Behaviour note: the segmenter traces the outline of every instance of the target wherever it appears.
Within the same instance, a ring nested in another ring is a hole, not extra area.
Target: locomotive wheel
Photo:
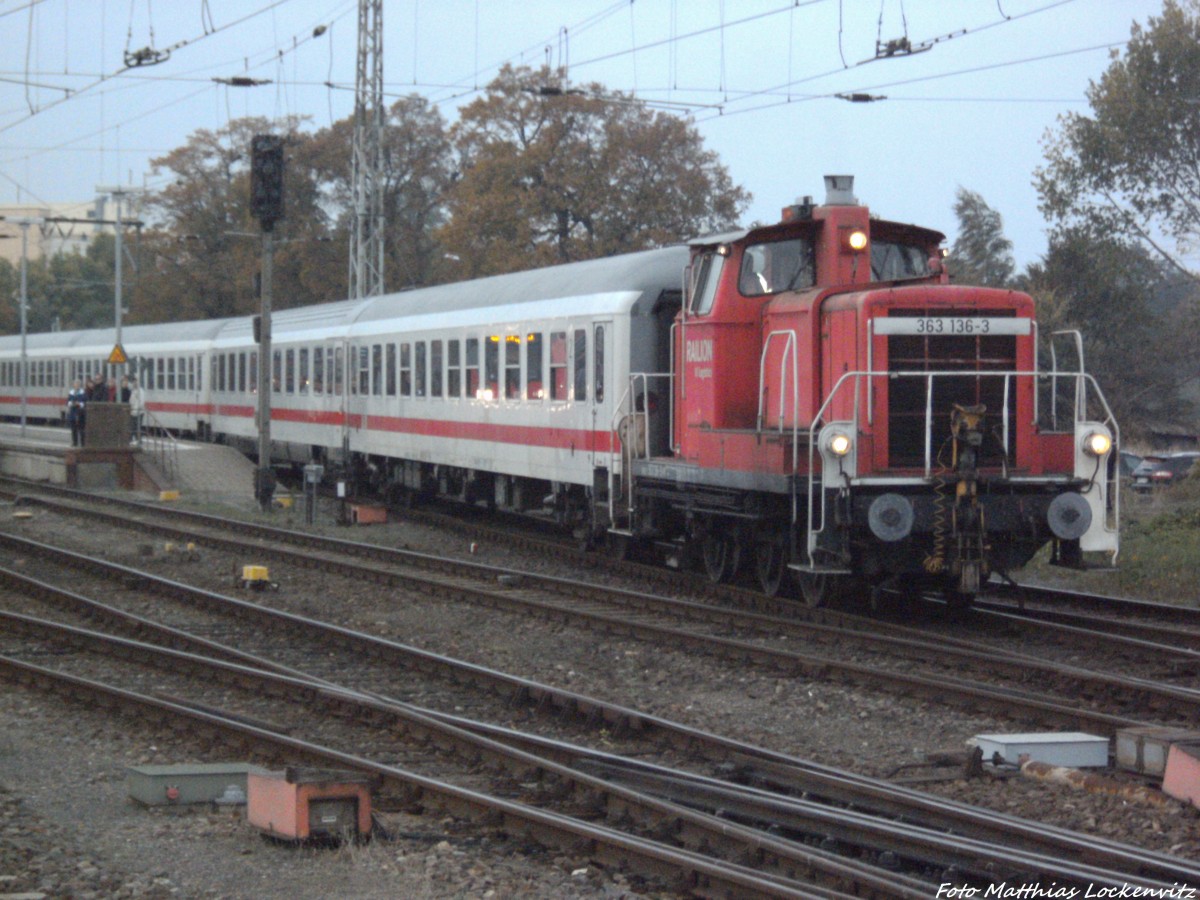
[[[732,536],[709,533],[703,540],[703,561],[706,574],[713,583],[723,583],[731,581],[740,565],[741,544]]]
[[[755,548],[755,555],[756,572],[761,589],[767,596],[774,597],[779,593],[785,571],[785,543],[783,537],[775,536],[758,542]]]
[[[797,578],[805,604],[810,608],[818,608],[826,605],[832,594],[832,580],[829,575],[804,572],[797,572]]]

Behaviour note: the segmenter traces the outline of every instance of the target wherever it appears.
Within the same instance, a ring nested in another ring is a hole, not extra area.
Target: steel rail
[[[1137,872],[1171,872],[1173,864],[1154,854],[1088,837],[1083,839],[1069,831],[1033,829],[1024,821],[935,798],[872,779],[835,770],[689,728],[647,714],[498,673],[499,682],[485,682],[513,699],[574,713],[592,723],[604,722],[621,728],[662,736],[672,745],[695,752],[702,750],[712,758],[731,760],[757,778],[779,785],[783,789],[824,797],[833,802],[868,806],[896,815],[912,815],[914,804],[923,820],[978,831],[994,828],[1030,847],[1066,849],[1084,859],[1117,859]],[[421,669],[436,663],[456,679],[477,680],[481,667],[437,657],[424,651],[416,651]],[[240,600],[211,595],[237,608],[250,607],[261,613],[261,608]],[[105,563],[121,574],[137,571]],[[29,579],[19,576],[29,591],[34,588]],[[371,642],[386,644],[392,643],[368,637]],[[206,650],[215,642],[202,641]],[[201,599],[210,592],[197,592]],[[332,626],[338,633],[346,630]],[[161,579],[167,586],[175,584]]]
[[[769,870],[774,878],[792,879],[799,870],[860,895],[919,899],[927,896],[931,885],[895,872],[881,872],[857,861],[819,852],[748,827],[740,826],[646,794],[489,737],[431,716],[409,704],[387,701],[322,680],[284,675],[262,668],[213,659],[22,614],[0,611],[0,622],[14,631],[176,671],[183,670],[304,705],[332,708],[341,719],[359,724],[385,721],[390,735],[398,730],[410,743],[435,746],[439,752],[451,750],[471,764],[486,763],[524,781],[551,779],[579,798],[586,808],[605,810],[610,816],[631,818],[639,825],[692,848],[714,848],[703,855],[717,859],[719,855],[756,859],[760,870]],[[861,830],[867,837],[856,842],[844,828],[846,842],[871,847],[869,821]],[[185,699],[171,698],[172,702],[193,709],[216,712]],[[221,717],[246,723],[249,719],[228,711],[219,711]],[[1010,851],[994,847],[990,855],[997,861]],[[972,857],[964,853],[959,865],[968,866]],[[929,863],[937,860],[917,857],[918,862]]]
[[[1030,695],[1022,690],[992,688],[984,685],[888,669],[881,669],[850,661],[775,649],[747,641],[713,636],[631,620],[625,615],[598,613],[520,597],[510,591],[485,590],[452,578],[432,578],[375,569],[368,573],[378,580],[426,591],[452,592],[457,597],[495,607],[533,609],[555,618],[584,622],[612,634],[640,637],[719,654],[741,662],[749,661],[813,677],[826,677],[832,672],[850,681],[890,692],[907,691],[944,701],[953,696],[968,704],[984,703],[1011,714],[1015,709],[1035,718],[1112,733],[1122,728],[1156,723],[1115,716]],[[11,534],[0,534],[0,544],[18,548],[25,552],[71,559],[84,569],[109,573],[108,577],[135,578],[171,597],[187,596],[195,602],[227,608],[260,621],[309,629],[315,626],[309,620],[186,585],[111,562],[100,560]],[[328,636],[412,664],[416,649],[325,623],[320,629]],[[327,571],[336,565],[357,577],[367,570],[323,556],[318,560],[309,552],[302,559]]]
[[[23,685],[52,689],[75,699],[85,698],[99,708],[136,708],[142,715],[185,723],[193,734],[219,736],[235,744],[260,748],[275,758],[301,759],[326,767],[347,768],[378,776],[384,783],[410,797],[481,824],[549,846],[576,853],[583,852],[616,867],[633,864],[647,876],[674,880],[681,888],[708,897],[764,897],[771,898],[846,897],[850,895],[792,881],[778,880],[736,864],[715,862],[707,857],[501,798],[497,798],[391,766],[179,704],[58,672],[0,655],[0,676]]]

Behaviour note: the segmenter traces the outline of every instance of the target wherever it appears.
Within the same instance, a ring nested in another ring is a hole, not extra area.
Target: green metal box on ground
[[[222,764],[190,764],[134,766],[127,768],[128,793],[133,800],[148,806],[182,805],[214,802],[233,804],[246,803],[247,777],[250,772],[260,773],[266,771],[260,767],[245,763],[226,763]]]

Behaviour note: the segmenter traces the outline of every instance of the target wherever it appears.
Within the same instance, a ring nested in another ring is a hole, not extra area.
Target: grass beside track
[[[1195,474],[1178,484],[1165,488],[1158,488],[1147,494],[1136,493],[1126,484],[1122,486],[1122,524],[1121,547],[1116,570],[1075,573],[1049,566],[1044,552],[1018,575],[1018,580],[1028,580],[1060,587],[1200,607],[1200,475]]]

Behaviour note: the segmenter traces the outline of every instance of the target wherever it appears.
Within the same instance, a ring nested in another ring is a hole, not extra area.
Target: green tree
[[[1144,28],[1135,23],[1124,56],[1116,56],[1100,80],[1089,87],[1090,115],[1071,113],[1060,118],[1058,133],[1048,137],[1046,148],[1047,164],[1035,174],[1044,214],[1054,222],[1066,225],[1086,224],[1141,242],[1186,276],[1196,278],[1181,259],[1181,249],[1194,246],[1200,235],[1200,78],[1200,0],[1165,0],[1162,13]]]
[[[958,234],[954,242],[949,263],[949,270],[957,283],[996,287],[1009,287],[1015,268],[1011,241],[1004,236],[1001,215],[986,203],[980,194],[961,187],[957,188],[954,212],[958,221]]]
[[[562,72],[505,67],[480,98],[465,107],[452,131],[461,174],[448,195],[449,220],[439,233],[445,251],[462,262],[464,278],[643,249],[730,225],[744,211],[750,196],[734,184],[714,153],[705,151],[693,124],[649,109],[629,96],[605,91],[599,84],[570,89]]]
[[[1043,334],[1062,328],[1079,329],[1084,336],[1087,370],[1097,379],[1125,432],[1135,434],[1155,422],[1186,422],[1192,407],[1179,393],[1195,370],[1189,329],[1186,325],[1188,304],[1179,302],[1178,275],[1138,244],[1102,233],[1098,228],[1078,227],[1055,232],[1044,260],[1029,267],[1020,285],[1038,300],[1040,326]]]
[[[101,234],[92,240],[84,253],[64,252],[39,262],[39,302],[30,304],[29,326],[31,331],[47,331],[55,328],[68,330],[110,326],[114,323],[115,281],[115,237],[111,234]],[[134,276],[127,264],[123,271],[125,277]]]
[[[444,216],[444,197],[453,177],[453,160],[446,124],[440,112],[420,95],[402,97],[391,106],[385,119],[382,151],[385,230],[385,280],[389,288],[421,286],[439,281],[443,258],[434,235]],[[346,118],[319,132],[296,152],[299,163],[310,166],[323,208],[336,231],[334,239],[344,260],[354,219],[351,173],[351,158],[353,142],[353,118]],[[347,289],[347,266],[344,261],[341,268],[340,294],[344,296]]]

